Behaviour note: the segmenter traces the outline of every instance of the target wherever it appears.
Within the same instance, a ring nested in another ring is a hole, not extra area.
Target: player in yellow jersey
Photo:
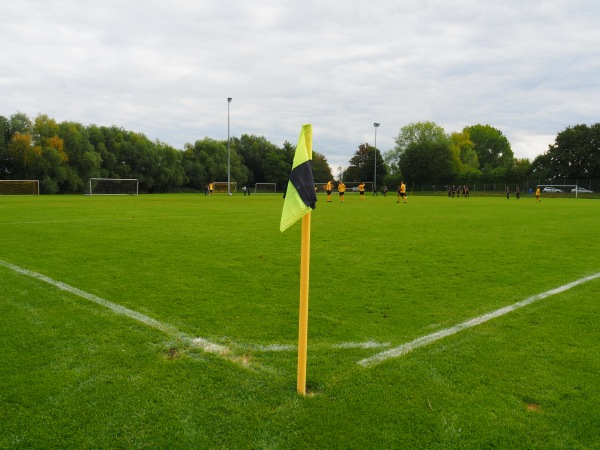
[[[329,180],[325,186],[325,188],[327,195],[327,202],[331,202],[332,201],[331,198],[333,188],[333,184],[331,180],[330,181]]]
[[[346,187],[342,180],[340,181],[337,187],[339,194],[341,203],[345,202],[344,201],[344,198]]]
[[[539,186],[537,186],[535,192],[536,202],[541,202],[541,198],[540,197],[541,195]]]
[[[210,182],[209,185],[209,195],[212,195],[213,193],[214,186],[213,182]]]
[[[361,182],[358,187],[359,191],[360,198],[361,200],[365,200],[365,186],[364,182]]]
[[[398,189],[398,199],[396,203],[398,203],[400,202],[400,198],[403,198],[403,202],[406,203],[406,186],[402,180],[401,183]]]

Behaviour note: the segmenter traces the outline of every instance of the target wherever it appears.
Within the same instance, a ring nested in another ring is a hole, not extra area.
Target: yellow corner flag
[[[308,325],[308,301],[310,254],[310,238],[311,212],[315,207],[317,201],[311,163],[312,159],[312,125],[303,125],[298,142],[286,193],[279,230],[284,231],[302,217],[301,258],[300,283],[299,329],[298,348],[298,361],[297,392],[302,395],[306,395],[306,372]]]
[[[317,200],[314,181],[312,171],[312,124],[303,125],[298,142],[293,162],[292,169],[288,183],[280,225],[280,229],[282,232],[291,226],[298,220],[313,209],[315,209]]]

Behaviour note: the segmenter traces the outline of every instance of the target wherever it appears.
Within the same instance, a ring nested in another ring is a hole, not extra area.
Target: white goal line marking
[[[229,352],[228,348],[219,344],[213,343],[203,338],[193,338],[181,332],[174,326],[159,321],[141,313],[132,310],[76,288],[43,275],[11,264],[0,259],[0,265],[20,274],[45,282],[59,289],[70,293],[97,304],[105,307],[111,310],[117,314],[125,316],[138,321],[146,325],[203,350],[209,353],[216,353],[224,355]]]
[[[416,339],[410,342],[377,354],[359,361],[358,364],[364,367],[372,367],[388,359],[399,357],[412,351],[413,350],[459,332],[465,329],[480,325],[490,320],[509,313],[517,309],[528,305],[534,302],[566,291],[574,287],[600,277],[600,272],[539,294],[538,294],[521,301],[514,304],[466,321],[453,327],[444,329],[439,331]]]
[[[341,349],[368,349],[388,347],[392,344],[388,343],[382,343],[374,341],[367,341],[365,342],[349,342],[337,344],[314,344],[309,342],[308,345],[309,349],[312,348]],[[268,345],[253,345],[249,347],[262,352],[289,352],[297,350],[297,345],[287,344],[272,344]]]

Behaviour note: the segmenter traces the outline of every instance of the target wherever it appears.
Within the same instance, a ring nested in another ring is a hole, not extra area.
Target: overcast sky
[[[41,113],[58,120],[121,127],[180,148],[201,138],[227,139],[228,97],[233,97],[229,111],[231,136],[254,134],[280,146],[287,140],[296,144],[302,123],[313,123],[313,149],[325,155],[336,174],[338,165],[345,167],[361,143],[375,144],[374,122],[382,123],[377,132],[377,147],[383,152],[393,148],[400,129],[411,122],[434,121],[450,133],[472,124],[488,124],[502,131],[511,143],[515,156],[533,159],[554,142],[555,135],[570,125],[600,123],[600,1],[596,0],[360,0],[218,0],[3,0],[0,4],[0,114],[7,117],[19,111],[33,118]]]

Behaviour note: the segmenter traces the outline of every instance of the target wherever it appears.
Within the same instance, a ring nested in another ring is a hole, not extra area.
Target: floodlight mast
[[[380,123],[374,123],[375,136],[375,140],[374,159],[375,160],[374,167],[374,175],[373,190],[373,194],[377,191],[376,180],[376,169],[377,161],[376,163],[377,155],[377,147],[376,143],[377,129],[380,125]]]
[[[228,129],[227,131],[228,135],[227,139],[228,155],[228,180],[227,184],[228,188],[228,195],[231,196],[230,179],[230,110],[229,106],[232,100],[231,96],[230,98],[227,98],[228,106]]]

